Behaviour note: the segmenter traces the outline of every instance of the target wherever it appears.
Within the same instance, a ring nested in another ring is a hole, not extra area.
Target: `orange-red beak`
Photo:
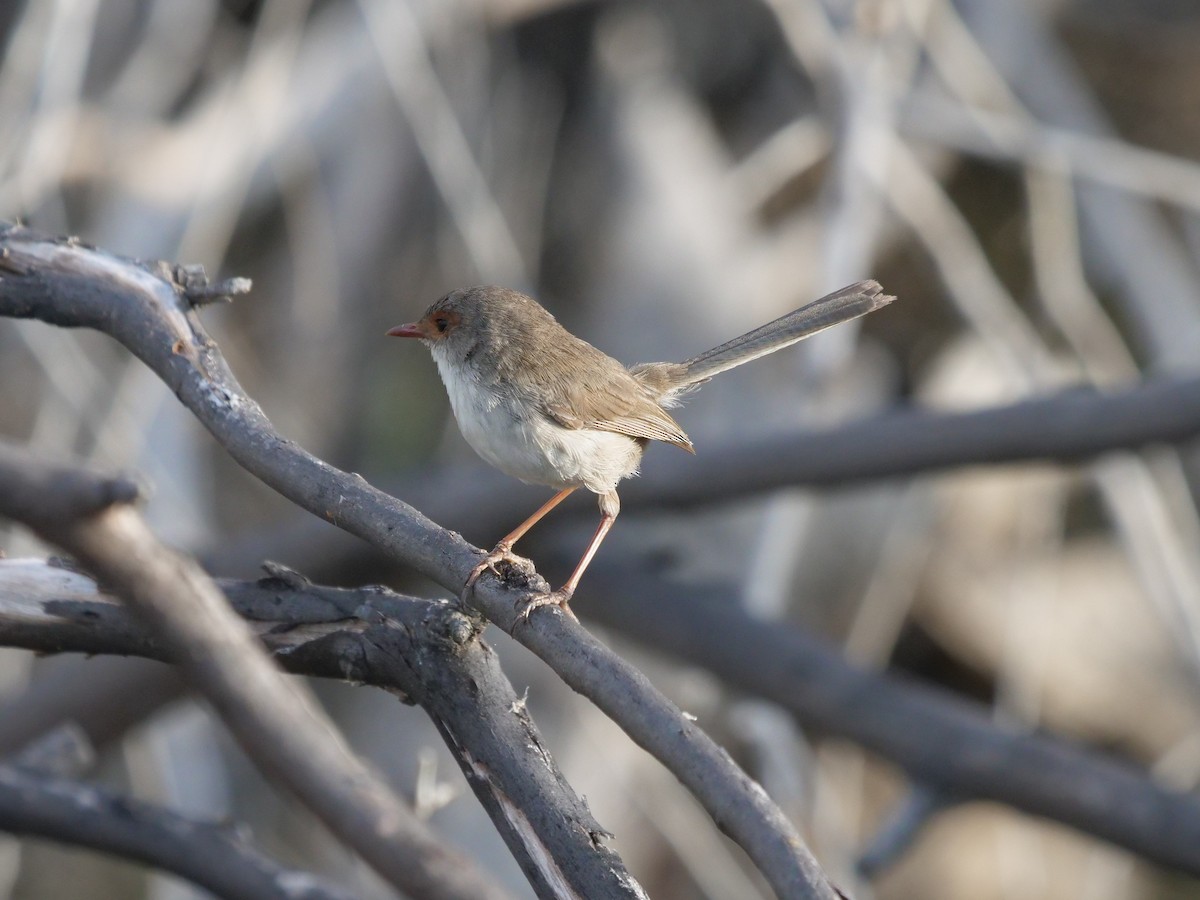
[[[386,332],[386,335],[390,336],[414,338],[424,338],[425,335],[418,323],[410,323],[394,327]]]

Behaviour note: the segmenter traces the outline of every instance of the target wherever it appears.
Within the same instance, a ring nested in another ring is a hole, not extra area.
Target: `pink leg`
[[[498,543],[497,547],[503,546],[508,550],[539,521],[578,488],[573,486],[559,491],[526,520]]]
[[[587,549],[566,583],[555,593],[563,598],[561,605],[565,606],[574,592],[585,570],[592,560],[600,545],[615,521],[616,515],[603,514],[601,521]]]
[[[471,589],[483,572],[489,570],[496,574],[495,564],[503,560],[512,560],[521,559],[512,553],[512,546],[539,521],[574,491],[577,487],[569,487],[558,492],[515,529],[499,541],[490,553],[473,569],[464,585],[464,593]]]
[[[599,498],[599,503],[602,513],[602,518],[588,546],[573,572],[563,587],[553,593],[532,598],[522,613],[522,618],[527,618],[534,609],[542,606],[557,605],[572,618],[576,618],[569,606],[569,601],[573,595],[583,574],[595,555],[599,547],[615,521],[620,510],[620,504],[615,490]]]

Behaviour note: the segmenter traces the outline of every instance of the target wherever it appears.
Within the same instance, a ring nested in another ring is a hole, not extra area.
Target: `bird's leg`
[[[539,521],[575,490],[575,486],[562,489],[515,529],[499,541],[488,555],[473,569],[464,585],[463,594],[470,590],[485,570],[497,575],[496,564],[501,561],[519,561],[523,559],[512,553],[512,546]]]
[[[555,594],[562,598],[562,605],[566,605],[576,589],[584,571],[590,563],[603,540],[615,521],[617,515],[604,513],[590,544],[566,583]]]
[[[599,504],[602,514],[601,520],[586,550],[563,587],[549,594],[532,597],[521,614],[522,618],[527,618],[534,609],[542,606],[557,605],[574,619],[574,612],[569,608],[569,602],[585,570],[592,560],[605,537],[611,528],[620,511],[620,502],[615,490],[599,497]]]

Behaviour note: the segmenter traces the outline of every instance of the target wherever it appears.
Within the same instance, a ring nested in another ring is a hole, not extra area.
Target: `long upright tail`
[[[838,290],[771,322],[680,364],[651,363],[633,367],[633,374],[669,401],[675,396],[706,381],[715,375],[781,349],[833,326],[860,317],[892,302],[896,297],[883,294],[881,284],[867,279]]]

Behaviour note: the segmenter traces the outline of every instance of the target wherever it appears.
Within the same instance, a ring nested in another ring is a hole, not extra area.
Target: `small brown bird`
[[[432,305],[419,321],[388,330],[387,335],[420,339],[432,352],[462,434],[482,459],[521,481],[554,487],[558,492],[497,545],[468,577],[464,591],[501,560],[520,560],[511,552],[515,542],[579,486],[598,495],[602,519],[587,549],[562,589],[532,602],[525,612],[554,602],[566,610],[581,577],[620,511],[617,483],[636,473],[648,441],[657,439],[694,453],[692,442],[665,409],[677,405],[679,397],[720,373],[785,347],[825,329],[876,310],[894,300],[875,281],[862,281],[838,290],[772,322],[683,363],[645,363],[628,368],[567,331],[535,300],[519,292],[490,285],[452,291]]]

